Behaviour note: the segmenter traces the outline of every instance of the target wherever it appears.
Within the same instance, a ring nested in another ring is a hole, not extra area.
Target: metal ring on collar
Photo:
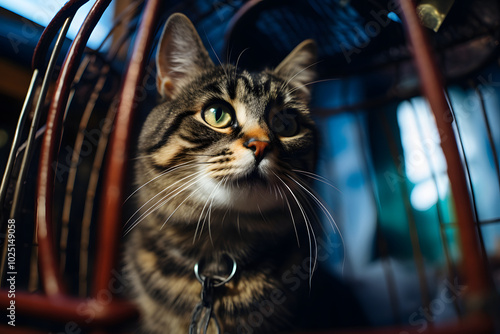
[[[218,282],[213,284],[213,287],[219,287],[229,282],[234,276],[236,272],[237,268],[237,264],[235,260],[231,255],[225,254],[226,256],[230,258],[233,263],[232,267],[231,272],[226,278],[219,276],[215,276],[213,277],[221,281]],[[197,262],[194,266],[194,272],[196,277],[201,284],[205,281],[206,276],[203,275],[199,273],[200,263],[201,262]]]

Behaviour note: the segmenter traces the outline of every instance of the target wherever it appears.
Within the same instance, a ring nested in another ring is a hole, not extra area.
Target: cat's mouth
[[[232,180],[239,185],[258,186],[267,186],[271,181],[272,169],[274,168],[271,167],[272,163],[266,159],[259,163],[255,163],[248,167],[245,172],[240,175],[238,175]]]
[[[235,168],[231,172],[227,171],[224,175],[219,175],[210,182],[204,188],[204,195],[200,194],[204,203],[209,198],[210,205],[219,205],[224,208],[228,207],[241,212],[249,212],[256,213],[260,210],[266,210],[277,207],[281,203],[276,197],[276,186],[278,175],[282,174],[276,170],[276,166],[272,161],[262,162],[259,164],[249,164]]]
[[[257,186],[264,186],[268,184],[269,180],[267,176],[263,175],[263,173],[256,168],[253,168],[248,174],[241,176],[237,177],[234,182],[238,185]]]

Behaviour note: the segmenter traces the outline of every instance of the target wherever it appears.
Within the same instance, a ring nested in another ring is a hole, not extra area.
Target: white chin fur
[[[250,190],[249,188],[244,189],[236,187],[220,187],[214,192],[217,194],[213,204],[225,209],[229,208],[240,212],[255,213],[265,211],[277,207],[281,202],[276,198],[275,194],[271,192],[270,188],[264,185],[253,185]]]
[[[211,205],[214,208],[228,209],[240,211],[240,212],[255,213],[281,206],[282,201],[279,195],[277,195],[272,185],[272,181],[266,184],[257,182],[250,185],[236,182],[229,181],[223,185],[217,181],[212,179],[205,179],[202,183],[198,193],[194,195],[196,199],[202,202],[208,201],[207,206]],[[272,163],[266,159],[259,164],[259,171],[265,175],[273,174],[270,171]]]

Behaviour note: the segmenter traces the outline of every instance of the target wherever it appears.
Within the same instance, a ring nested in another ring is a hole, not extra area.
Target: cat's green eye
[[[283,110],[283,111],[276,113],[271,119],[270,125],[272,130],[277,134],[282,137],[290,137],[294,136],[298,134],[300,129],[298,121],[298,116],[295,112],[288,110]]]
[[[225,128],[231,125],[233,121],[231,111],[229,107],[222,104],[212,104],[202,112],[202,116],[206,123],[214,127],[219,128]]]

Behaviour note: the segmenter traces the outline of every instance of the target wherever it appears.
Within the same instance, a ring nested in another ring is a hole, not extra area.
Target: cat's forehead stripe
[[[247,120],[247,110],[245,104],[240,101],[239,99],[236,99],[232,101],[231,102],[235,111],[237,120],[240,125],[246,124]]]

